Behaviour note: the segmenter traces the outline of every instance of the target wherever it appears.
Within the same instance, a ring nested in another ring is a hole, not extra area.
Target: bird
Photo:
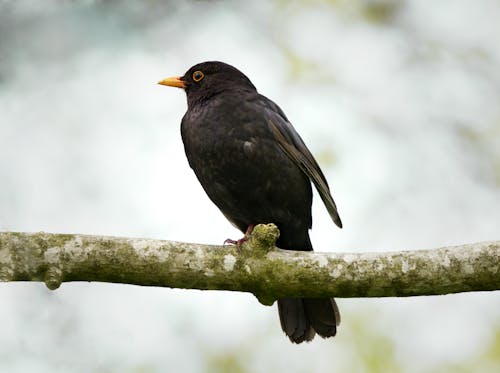
[[[284,250],[313,251],[309,234],[312,224],[312,183],[316,188],[334,223],[342,229],[342,223],[325,177],[317,162],[280,107],[271,100],[260,94],[247,76],[235,67],[219,61],[208,61],[194,65],[182,76],[170,77],[157,82],[162,85],[184,89],[187,99],[187,110],[181,121],[181,135],[187,160],[207,195],[229,221],[245,235],[241,240],[228,242],[240,244],[247,238],[256,224],[274,223],[281,233],[275,245]],[[324,338],[335,336],[340,320],[340,314],[334,298],[281,298],[277,300],[281,328],[293,344],[312,340],[316,334]]]

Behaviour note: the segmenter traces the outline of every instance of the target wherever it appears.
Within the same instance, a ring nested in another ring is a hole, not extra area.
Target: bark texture
[[[430,295],[475,291],[500,290],[500,241],[484,242],[426,250],[362,253],[319,253],[282,251],[273,246],[280,233],[273,224],[256,226],[250,240],[243,244],[241,253],[233,246],[217,246],[149,239],[108,237],[72,234],[28,233],[0,232],[0,281],[42,281],[51,289],[57,289],[62,282],[77,281],[94,281],[190,289],[225,290],[251,292],[264,304],[272,304],[278,297],[384,297]]]

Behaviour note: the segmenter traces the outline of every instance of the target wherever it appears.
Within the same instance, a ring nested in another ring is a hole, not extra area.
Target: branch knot
[[[272,223],[268,224],[258,224],[253,230],[247,242],[248,246],[252,247],[251,253],[249,253],[253,256],[262,256],[266,254],[271,250],[275,249],[276,242],[279,237],[280,233],[276,225]]]
[[[47,288],[51,290],[55,290],[60,287],[61,284],[63,280],[63,272],[59,267],[55,266],[50,266],[47,270],[44,277],[44,281]]]

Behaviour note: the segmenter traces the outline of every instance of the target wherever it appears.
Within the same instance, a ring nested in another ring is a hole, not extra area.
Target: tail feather
[[[299,343],[312,340],[316,333],[324,338],[332,337],[336,335],[337,327],[340,322],[340,314],[336,303],[333,298],[283,298],[278,300],[278,309],[282,329],[292,342]],[[277,243],[278,247],[289,250],[312,251],[313,249],[308,233],[308,229],[297,229],[296,227],[280,226],[280,237]]]
[[[304,341],[309,341],[313,339],[315,334],[305,310],[303,299],[297,298],[283,298],[278,300],[278,307],[281,325],[282,329],[292,342],[296,343],[300,343]]]
[[[332,298],[310,298],[308,299],[303,299],[305,308],[305,312],[313,328],[317,334],[324,338],[335,336],[337,327],[340,322],[340,315],[335,300]]]
[[[311,341],[314,337],[316,333],[324,338],[332,337],[336,335],[337,327],[340,322],[340,315],[334,298],[283,298],[278,300],[278,307],[281,325],[282,329],[292,342],[297,343],[301,343],[305,341]]]

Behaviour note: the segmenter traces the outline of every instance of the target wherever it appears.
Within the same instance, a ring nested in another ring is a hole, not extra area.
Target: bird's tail
[[[324,338],[335,336],[337,328],[340,322],[340,314],[334,298],[283,298],[278,300],[278,307],[281,325],[284,332],[292,342],[298,343],[313,340],[315,333]]]
[[[324,338],[332,337],[336,335],[337,327],[340,322],[340,315],[338,307],[333,298],[282,298],[278,300],[278,309],[282,329],[292,342],[299,343],[312,340],[316,333]],[[280,237],[283,241],[278,241],[278,247],[296,250],[312,251],[312,246],[307,231],[300,237],[296,236],[297,232],[295,230],[295,238],[285,241],[284,238],[292,237],[292,232],[284,232],[289,233]],[[297,246],[297,242],[302,243]]]

